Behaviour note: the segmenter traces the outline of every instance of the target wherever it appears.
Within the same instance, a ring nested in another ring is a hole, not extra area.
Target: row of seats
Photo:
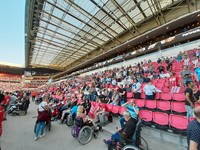
[[[179,101],[185,101],[185,95],[182,93],[172,93],[174,94],[168,93],[156,93],[155,99],[159,99],[168,101],[172,100]],[[133,98],[133,93],[131,92],[127,92],[127,98],[129,99]],[[145,99],[145,94],[143,93],[141,93],[141,98],[144,99]]]
[[[188,119],[186,116],[174,114],[169,114],[165,112],[154,111],[150,110],[146,110],[142,109],[139,114],[139,118],[149,123],[154,123],[154,125],[167,126],[165,127],[170,128],[172,127],[176,129],[182,130],[186,130],[188,123]],[[127,108],[121,106],[117,106],[109,104],[105,104],[108,112],[110,112],[114,114],[122,115],[125,110],[127,110]],[[171,102],[171,110],[180,113],[182,113],[186,112],[184,102]],[[170,110],[170,102],[168,101],[153,101],[155,102],[156,102],[157,106],[158,109],[166,111],[166,110]],[[99,107],[99,103],[97,102],[91,102],[92,106],[95,108]],[[147,103],[150,102],[151,103],[152,101],[146,100],[146,106],[150,104]],[[136,106],[138,101],[143,101],[141,100],[136,101]],[[196,106],[200,106],[197,102]],[[168,109],[165,108],[169,106],[169,109],[167,108]]]
[[[137,99],[135,100],[136,106],[137,106],[141,108],[154,109],[160,110],[163,111],[168,111],[180,113],[184,113],[186,112],[185,103],[183,102],[177,102],[173,101],[173,102],[168,101],[164,101],[148,100]]]
[[[146,122],[158,124],[157,125],[165,126],[170,128],[174,128],[180,130],[186,130],[187,128],[188,123],[189,121],[187,117],[185,116],[173,114],[168,115],[167,113],[161,112],[153,112],[149,110],[141,110],[139,116],[140,118]]]

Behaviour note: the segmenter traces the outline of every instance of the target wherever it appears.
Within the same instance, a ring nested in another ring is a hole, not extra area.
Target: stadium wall
[[[173,56],[177,56],[181,50],[182,52],[193,49],[198,48],[200,47],[200,39],[198,40],[183,44],[169,48],[159,51],[155,52],[145,55],[139,57],[124,61],[124,62],[117,63],[112,65],[101,68],[91,71],[81,74],[80,76],[90,75],[97,72],[102,71],[109,69],[124,67],[131,65],[135,65],[134,64],[145,60],[158,61],[156,60],[160,57],[165,57],[169,56],[169,57]]]

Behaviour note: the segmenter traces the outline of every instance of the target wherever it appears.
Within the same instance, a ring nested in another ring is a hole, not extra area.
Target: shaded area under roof
[[[129,32],[133,38],[140,35],[140,31],[137,27],[144,21],[157,15],[162,16],[165,22],[165,17],[163,13],[166,9],[185,1],[181,0],[106,0],[27,0],[26,7],[26,30],[25,28],[26,36],[26,67],[44,67],[62,70],[74,63],[76,61],[99,49],[105,50],[105,45],[112,42],[116,45],[121,45],[122,43],[118,37],[126,32]]]

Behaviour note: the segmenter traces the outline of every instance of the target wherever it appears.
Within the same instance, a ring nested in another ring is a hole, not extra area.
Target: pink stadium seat
[[[114,106],[110,104],[106,104],[107,110],[109,112],[111,112],[113,107]]]
[[[169,119],[169,117],[167,113],[159,112],[153,112],[153,121],[158,124],[161,125],[168,125]]]
[[[113,106],[112,111],[113,112],[111,113],[118,114],[120,107],[121,106]]]
[[[120,115],[123,115],[123,112],[127,110],[127,108],[125,107],[120,107],[119,112]]]
[[[170,126],[174,127],[174,128],[182,130],[186,130],[187,128],[188,122],[188,118],[185,116],[180,115],[170,114],[169,118]]]
[[[185,90],[184,86],[183,88],[182,86],[179,91],[180,94],[183,94]]]
[[[150,81],[154,84],[158,83],[157,82],[157,81],[158,80],[154,79]]]
[[[146,110],[140,110],[139,114],[139,118],[145,121],[146,122],[151,122],[152,120],[152,111]]]
[[[161,94],[160,93],[156,93],[155,98],[156,99],[160,99]]]
[[[161,99],[164,100],[171,100],[172,99],[172,95],[167,93],[161,93]]]
[[[133,98],[133,93],[131,92],[127,92],[127,98]]]
[[[141,98],[143,99],[147,98],[146,97],[145,93],[141,93]]]
[[[169,88],[165,86],[166,87],[163,87],[162,91],[165,93],[170,93],[171,89],[170,91],[170,88]]]
[[[156,100],[146,100],[145,105],[147,108],[152,109],[156,109]]]
[[[97,108],[99,107],[99,103],[96,102],[94,107]]]
[[[157,101],[157,107],[159,110],[168,111],[170,110],[170,102],[168,101]]]
[[[136,106],[140,107],[141,108],[145,106],[145,100],[141,99],[136,99],[135,102]]]
[[[163,83],[156,83],[156,87],[158,88],[162,88],[163,87]]]
[[[96,102],[90,101],[92,102],[90,102],[92,106],[95,106]]]
[[[173,100],[178,101],[185,101],[185,95],[183,94],[178,93],[174,93],[173,96]]]
[[[185,113],[186,112],[185,103],[183,102],[171,102],[171,110],[177,112],[181,113]]]
[[[162,83],[162,85],[165,83],[166,79],[158,79],[157,83],[158,81],[158,83]]]
[[[200,103],[195,102],[195,107],[200,107]]]

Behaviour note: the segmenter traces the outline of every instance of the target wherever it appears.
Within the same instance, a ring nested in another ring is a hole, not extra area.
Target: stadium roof
[[[187,7],[184,12],[178,13],[172,18],[167,18],[166,12],[172,11],[179,6],[186,2],[183,0],[27,0],[26,7],[26,22],[25,37],[26,47],[26,67],[42,67],[53,68],[59,70],[65,70],[89,59],[95,56],[107,51],[113,47],[120,45],[126,41],[142,34],[151,28],[140,29],[144,22],[151,21],[152,18],[155,25],[159,26],[168,22],[180,16],[196,9],[198,10],[197,5],[191,10],[190,4],[186,4]],[[130,35],[124,40],[119,38],[125,34]],[[96,51],[100,52],[93,55],[89,55]]]

